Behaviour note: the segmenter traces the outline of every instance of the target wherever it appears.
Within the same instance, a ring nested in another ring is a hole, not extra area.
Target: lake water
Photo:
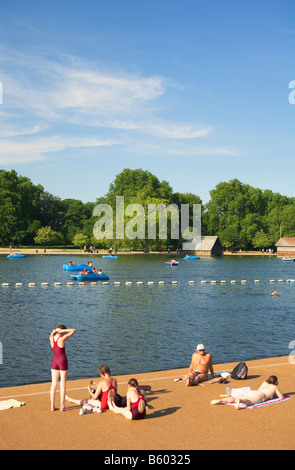
[[[214,363],[231,362],[286,355],[290,355],[289,343],[295,339],[294,323],[295,282],[286,282],[295,278],[295,262],[285,262],[274,257],[239,257],[205,258],[193,261],[186,261],[179,257],[179,267],[169,267],[165,265],[166,256],[123,255],[117,260],[104,260],[99,255],[75,256],[70,259],[78,264],[91,259],[95,267],[99,268],[110,277],[109,285],[98,284],[94,286],[90,284],[67,286],[71,274],[62,270],[62,266],[70,261],[67,256],[32,256],[13,261],[4,256],[0,256],[0,340],[1,344],[0,367],[0,387],[51,381],[50,371],[52,356],[49,340],[51,330],[60,324],[78,330],[66,345],[69,364],[69,379],[96,377],[98,366],[106,362],[110,367],[113,375],[188,367],[197,343],[203,343],[212,354]],[[274,298],[268,294],[277,289],[282,294]],[[41,282],[49,282],[49,287],[41,287]],[[28,287],[28,282],[36,282],[35,287]],[[114,281],[121,281],[121,286],[114,286]],[[23,287],[16,287],[14,283],[23,283]],[[54,286],[54,282],[61,282],[62,286]],[[3,287],[1,283],[9,283],[9,287]],[[131,281],[133,285],[125,285],[126,281]],[[137,285],[136,281],[143,281],[143,285]],[[148,285],[148,281],[154,281],[154,285]],[[196,281],[194,285],[188,283],[192,280]],[[164,285],[159,285],[159,281],[165,281]]]

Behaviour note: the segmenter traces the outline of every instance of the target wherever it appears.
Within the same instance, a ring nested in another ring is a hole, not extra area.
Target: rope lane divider
[[[160,285],[158,286],[169,285],[178,285],[182,284],[195,285],[199,284],[202,285],[215,285],[219,284],[222,285],[229,284],[234,285],[251,283],[258,284],[261,280],[257,279],[249,281],[245,279],[239,280],[230,279],[232,280],[219,280],[221,281],[213,280],[203,280],[199,281],[191,280],[184,282],[176,281],[178,280],[166,281],[161,280],[159,281],[123,281],[116,281],[112,283],[108,281],[88,282],[90,281],[76,282],[65,282],[67,283],[57,282],[52,283],[46,282],[41,282],[40,284],[35,282],[27,282],[29,283],[18,282],[14,283],[4,282],[1,283],[1,287],[5,288],[12,287],[24,287],[26,286],[30,288],[37,287],[37,286],[46,287],[54,286],[55,287],[68,286],[68,287],[76,285],[81,286],[85,286],[89,285],[94,286],[100,285],[107,286],[111,285],[116,286],[134,286],[132,285],[141,286],[145,285],[150,286]],[[278,280],[272,279],[268,280],[262,280],[272,283],[278,282],[279,283],[295,283],[295,279],[276,279]]]

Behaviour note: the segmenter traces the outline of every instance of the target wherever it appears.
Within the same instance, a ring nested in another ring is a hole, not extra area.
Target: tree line
[[[182,246],[182,239],[174,240],[168,226],[168,236],[166,240],[159,239],[151,240],[128,239],[112,240],[107,239],[97,240],[93,234],[93,227],[98,218],[93,215],[94,207],[102,203],[110,205],[115,213],[117,196],[124,196],[125,206],[132,204],[141,204],[146,211],[149,204],[175,204],[180,208],[182,204],[187,204],[192,208],[194,204],[200,204],[202,209],[202,235],[218,235],[224,248],[232,250],[249,250],[273,247],[280,237],[295,237],[295,198],[281,195],[270,190],[262,190],[241,182],[237,179],[233,179],[228,182],[220,182],[210,193],[210,201],[204,205],[197,194],[175,192],[166,180],[161,181],[149,171],[124,169],[110,185],[106,195],[99,197],[96,201],[84,203],[76,199],[62,199],[48,192],[40,185],[34,185],[29,178],[17,174],[15,170],[8,171],[0,170],[0,242],[2,246],[17,245],[32,246],[36,245],[49,246],[94,246],[99,249],[113,247],[118,249],[157,250],[175,249]]]

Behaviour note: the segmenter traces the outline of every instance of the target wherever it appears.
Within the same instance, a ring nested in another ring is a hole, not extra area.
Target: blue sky
[[[175,191],[197,193],[205,204],[210,198],[209,192],[221,181],[237,178],[246,184],[295,197],[294,179],[295,169],[294,144],[295,106],[289,102],[289,83],[295,79],[295,0],[181,0],[107,0],[34,0],[0,0],[1,21],[0,30],[0,80],[2,87],[0,98],[0,167],[7,170],[14,169],[56,196],[92,201],[104,195],[117,174],[125,168],[142,168],[169,182]]]

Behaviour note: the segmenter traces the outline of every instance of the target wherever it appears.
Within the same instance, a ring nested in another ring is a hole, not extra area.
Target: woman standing
[[[123,415],[126,418],[130,420],[136,420],[143,419],[146,414],[146,402],[145,393],[143,390],[139,390],[139,386],[137,381],[134,377],[133,379],[129,380],[128,384],[127,401],[127,406],[124,408],[120,408],[115,405],[111,399],[108,403],[110,409],[115,413]]]
[[[65,411],[65,406],[66,384],[67,379],[68,375],[68,362],[65,350],[65,341],[75,334],[76,330],[74,329],[67,329],[64,325],[60,325],[52,331],[49,338],[53,353],[52,365],[51,367],[52,383],[50,392],[51,404],[51,411],[55,411],[55,398],[57,386],[60,376],[60,396],[61,398],[60,411]]]

